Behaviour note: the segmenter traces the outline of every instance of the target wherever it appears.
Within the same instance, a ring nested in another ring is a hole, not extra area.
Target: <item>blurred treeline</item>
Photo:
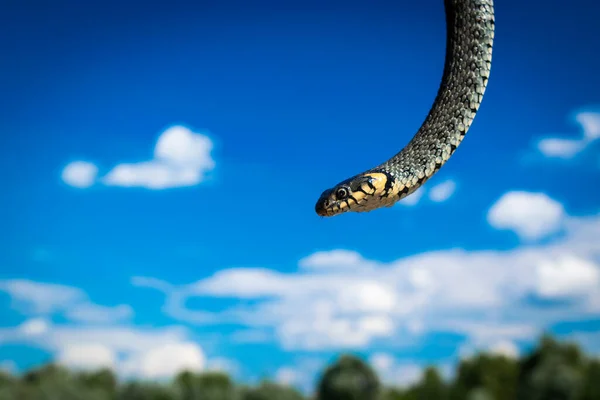
[[[576,344],[557,341],[547,336],[542,338],[533,350],[519,359],[483,353],[461,361],[452,379],[446,382],[433,366],[426,369],[420,381],[409,387],[397,388],[383,385],[373,369],[359,358],[344,354],[324,370],[318,378],[312,395],[308,396],[302,394],[294,388],[266,381],[254,386],[237,385],[227,374],[217,372],[197,373],[183,372],[168,383],[132,381],[118,382],[113,372],[106,370],[91,372],[76,372],[54,365],[48,365],[16,376],[1,372],[0,379],[0,400],[236,400],[301,400],[306,399],[337,400],[585,400],[600,400],[600,359],[585,355]]]

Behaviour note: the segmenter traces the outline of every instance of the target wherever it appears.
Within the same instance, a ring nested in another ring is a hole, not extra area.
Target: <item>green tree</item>
[[[495,399],[490,392],[490,391],[484,388],[480,387],[481,388],[477,388],[470,390],[466,398],[466,400],[495,400]]]
[[[304,400],[304,396],[294,388],[267,381],[263,381],[261,384],[255,387],[245,387],[240,389],[240,396],[241,400]]]
[[[584,382],[583,387],[581,393],[581,400],[595,400],[600,399],[600,360],[593,360],[588,363],[586,368]]]
[[[569,343],[559,343],[546,335],[535,350],[521,361],[517,395],[517,399],[522,400],[575,400],[580,396],[585,370],[584,357],[577,345]]]
[[[18,379],[11,374],[7,372],[0,370],[0,400],[11,400],[17,398],[18,385],[19,383]]]
[[[317,398],[320,400],[368,400],[377,399],[380,394],[380,383],[378,377],[369,365],[359,358],[351,355],[342,355],[335,363],[327,368],[319,381],[317,389]]]
[[[119,400],[179,400],[176,391],[170,386],[153,383],[130,382],[121,386],[116,398]]]
[[[175,379],[175,385],[177,389],[181,400],[195,400],[197,397],[197,390],[194,373],[188,371],[184,371],[179,373]]]
[[[17,395],[19,400],[107,400],[101,393],[95,393],[86,389],[71,372],[64,367],[52,364],[48,364],[25,374],[19,387]]]
[[[176,377],[175,382],[182,400],[235,400],[237,397],[237,392],[234,384],[227,374],[219,372],[212,372],[196,374],[186,371],[181,373]]]
[[[440,375],[437,369],[429,367],[424,370],[423,378],[406,394],[412,399],[419,400],[445,400],[448,395],[448,390],[446,385]]]
[[[462,400],[473,394],[475,390],[485,391],[489,396],[495,400],[515,400],[517,383],[519,374],[519,367],[517,361],[501,355],[479,354],[472,358],[462,360],[459,365],[455,380],[450,391],[450,399],[455,400]]]
[[[76,377],[80,385],[87,390],[89,396],[93,396],[95,398],[100,398],[109,400],[113,400],[116,398],[118,385],[117,379],[114,373],[108,369],[102,369],[92,372],[82,372]]]
[[[412,398],[407,392],[402,390],[398,388],[386,388],[382,390],[381,395],[381,400],[413,400],[413,396]]]

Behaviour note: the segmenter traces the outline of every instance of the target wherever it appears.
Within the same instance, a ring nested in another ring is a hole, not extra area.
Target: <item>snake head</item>
[[[321,195],[315,206],[316,213],[320,216],[332,216],[347,212],[364,212],[385,206],[390,206],[399,198],[396,196],[397,188],[396,181],[389,173],[382,171],[371,171],[348,179],[338,184],[332,188],[325,190]]]

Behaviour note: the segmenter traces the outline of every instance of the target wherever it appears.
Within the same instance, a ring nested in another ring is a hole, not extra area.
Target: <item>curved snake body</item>
[[[441,82],[436,98],[424,122],[416,134],[402,150],[390,159],[376,167],[354,176],[323,192],[315,207],[317,214],[323,216],[331,216],[351,211],[356,212],[363,212],[394,205],[397,201],[411,194],[436,173],[448,160],[462,141],[476,114],[483,97],[490,74],[495,23],[493,0],[444,0],[447,27],[445,64]]]

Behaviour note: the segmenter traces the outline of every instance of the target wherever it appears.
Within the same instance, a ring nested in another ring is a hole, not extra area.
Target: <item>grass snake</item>
[[[436,173],[448,160],[462,141],[476,115],[485,91],[490,73],[495,22],[494,17],[493,0],[444,0],[446,21],[446,51],[442,80],[433,104],[425,120],[415,135],[402,150],[387,161],[373,168],[345,180],[322,193],[314,208],[319,216],[332,216],[347,212],[364,212],[393,205],[399,200],[411,194]]]

